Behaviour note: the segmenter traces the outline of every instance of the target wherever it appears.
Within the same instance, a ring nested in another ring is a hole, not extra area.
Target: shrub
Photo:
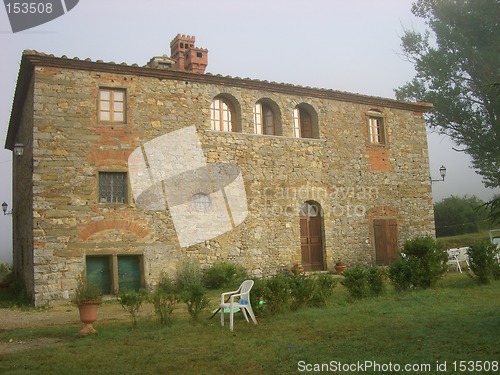
[[[130,314],[132,321],[132,325],[134,329],[137,325],[137,314],[140,308],[146,299],[147,295],[145,290],[142,289],[138,291],[132,291],[125,289],[121,289],[118,294],[118,298],[121,305],[124,309],[126,311]]]
[[[316,287],[314,278],[301,274],[295,275],[289,276],[289,284],[291,300],[291,308],[294,310],[307,306],[310,302],[314,295]]]
[[[223,288],[234,287],[238,285],[247,278],[247,274],[243,267],[230,263],[222,262],[218,262],[213,264],[210,268],[206,269],[203,275],[203,282],[205,286],[210,289],[218,289]]]
[[[254,285],[250,293],[250,302],[255,315],[259,315],[263,312],[265,304],[263,302],[265,299],[265,287],[266,281],[258,279],[260,280],[254,280]]]
[[[448,257],[447,253],[438,247],[436,241],[431,237],[425,236],[406,241],[403,248],[403,252],[406,256],[405,260],[410,262],[410,264],[412,271],[412,284],[417,287],[426,288],[432,287],[448,270],[447,261],[448,261]]]
[[[6,264],[4,263],[0,263],[0,281],[12,281],[12,273],[10,267]]]
[[[28,294],[23,280],[19,278],[13,278],[13,280],[10,284],[8,288],[4,288],[0,289],[0,307],[6,308],[15,307],[20,307],[24,308],[28,307],[32,307],[32,299]]]
[[[334,287],[336,286],[337,282],[334,278],[329,275],[321,274],[315,276],[314,280],[315,286],[314,293],[310,301],[310,306],[321,307],[325,306],[328,300],[331,296],[333,292]]]
[[[397,291],[405,290],[411,287],[424,288],[432,287],[447,271],[447,264],[448,258],[447,253],[439,248],[436,242],[432,237],[427,236],[425,237],[419,237],[405,242],[402,253],[404,256],[392,264],[389,269],[389,276]]]
[[[188,290],[191,286],[195,285],[197,286],[202,284],[202,275],[199,264],[197,260],[189,259],[185,259],[178,264],[177,274],[176,279],[176,285],[178,289],[183,290]]]
[[[362,266],[359,265],[346,269],[343,273],[344,278],[341,282],[348,290],[351,296],[355,299],[359,299],[363,298],[367,296],[368,286],[368,275],[365,269]]]
[[[199,315],[209,304],[209,300],[206,295],[206,291],[204,287],[200,284],[192,284],[186,289],[182,292],[182,300],[187,304],[188,311],[193,320],[198,320]]]
[[[404,291],[408,289],[412,286],[412,269],[411,262],[403,258],[400,258],[389,266],[389,278],[396,290],[396,291],[400,292]]]
[[[470,247],[467,253],[469,258],[470,270],[469,275],[477,282],[480,284],[489,284],[492,278],[496,279],[500,279],[500,266],[496,257],[499,250],[496,245],[483,242],[479,242]]]
[[[370,290],[373,295],[381,295],[385,290],[385,283],[387,276],[387,272],[385,268],[378,266],[369,268],[366,272],[367,272],[367,280]]]
[[[264,309],[272,314],[281,312],[286,310],[290,307],[291,297],[290,282],[290,278],[285,275],[279,274],[267,280],[266,279],[264,287],[263,297],[266,303],[266,308]]]
[[[151,295],[150,299],[154,307],[155,314],[158,316],[161,325],[165,325],[170,326],[172,323],[172,314],[174,309],[176,305],[179,301],[179,296],[174,285],[171,280],[165,276],[162,277],[155,290]]]
[[[337,281],[330,275],[325,274],[309,276],[302,274],[292,275],[279,274],[265,280],[256,280],[254,286],[250,295],[252,307],[255,311],[262,313],[266,312],[272,314],[280,313],[289,309],[296,310],[305,307],[321,307],[326,305],[327,301],[331,296]]]

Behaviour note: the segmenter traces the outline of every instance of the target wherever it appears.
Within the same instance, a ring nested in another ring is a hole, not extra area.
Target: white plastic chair
[[[464,262],[466,263],[468,268],[470,268],[470,266],[468,254],[468,247],[460,247],[462,248],[458,248],[458,261],[460,262]]]
[[[447,249],[448,256],[448,260],[447,264],[450,265],[455,265],[458,271],[460,271],[461,274],[462,272],[462,271],[459,258],[460,252],[461,251],[457,248]]]
[[[254,324],[257,324],[250,302],[250,298],[249,293],[254,284],[254,280],[245,280],[236,291],[229,292],[223,293],[221,295],[220,312],[221,316],[221,326],[224,326],[224,317],[225,309],[229,309],[230,319],[230,330],[233,331],[234,312],[241,311],[245,318],[248,323],[249,321],[248,316],[249,314]],[[226,303],[226,297],[229,297],[228,301]]]

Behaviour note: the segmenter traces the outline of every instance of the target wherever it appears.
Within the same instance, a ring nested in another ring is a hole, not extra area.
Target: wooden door
[[[376,265],[389,265],[397,259],[399,254],[398,247],[397,224],[396,219],[376,219],[373,221],[374,233],[375,251]]]
[[[320,212],[320,206],[315,203],[306,203],[301,210],[300,224],[301,255],[303,268],[307,271],[315,271],[324,270],[323,253],[323,248],[322,237],[323,239],[322,222]]]

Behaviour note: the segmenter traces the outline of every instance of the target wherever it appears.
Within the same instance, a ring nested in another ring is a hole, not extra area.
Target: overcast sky
[[[196,35],[196,46],[209,49],[207,72],[238,77],[245,77],[394,98],[393,89],[412,79],[414,75],[413,66],[401,57],[400,38],[405,28],[424,29],[423,22],[411,15],[412,0],[179,0],[80,0],[77,6],[66,14],[50,22],[23,32],[12,33],[5,8],[0,9],[0,43],[1,49],[0,84],[0,135],[5,139],[22,50],[30,49],[55,55],[145,65],[151,57],[170,53],[169,43],[177,33]],[[451,140],[428,131],[431,172],[434,178],[439,178],[439,167],[444,164],[447,169],[446,181],[433,184],[433,194],[435,202],[451,195],[474,195],[486,200],[499,190],[484,189],[479,176],[472,170],[467,156],[453,151]],[[3,149],[0,153],[0,200],[11,204],[11,152]],[[4,216],[0,223],[0,261],[11,261],[11,216]]]

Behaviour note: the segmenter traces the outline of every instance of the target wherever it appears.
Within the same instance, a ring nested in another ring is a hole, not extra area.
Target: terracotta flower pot
[[[304,272],[304,268],[292,268],[291,271],[294,275],[298,275]]]
[[[341,265],[343,266],[335,266],[335,268],[337,272],[337,273],[341,274],[346,268],[346,265]]]
[[[97,320],[97,312],[100,302],[96,301],[89,301],[79,305],[80,320],[87,325],[79,332],[81,335],[94,334],[98,332],[93,328],[92,323]]]

